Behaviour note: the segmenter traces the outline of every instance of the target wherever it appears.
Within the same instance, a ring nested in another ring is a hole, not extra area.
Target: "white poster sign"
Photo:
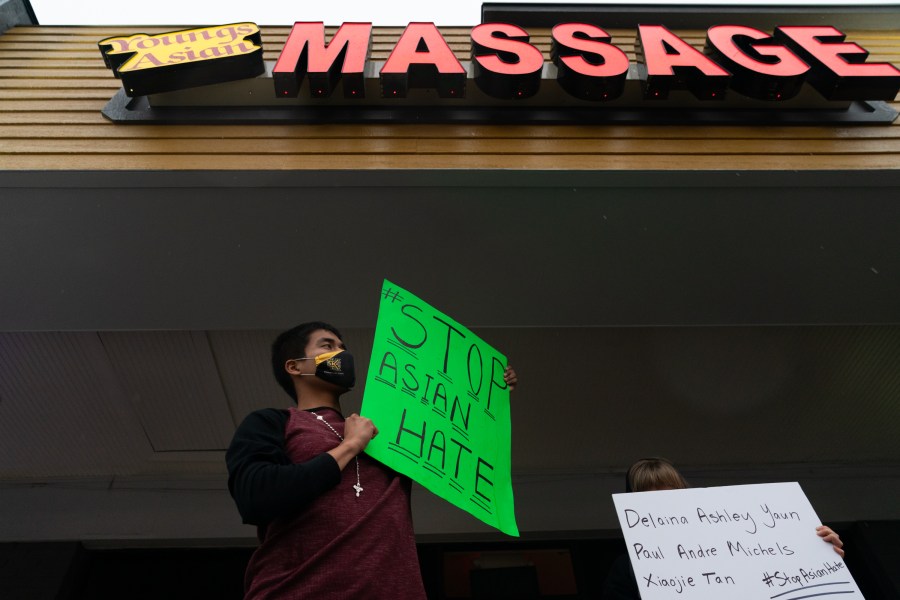
[[[859,600],[863,597],[843,561],[830,545],[817,536],[815,529],[821,523],[799,485],[795,482],[618,494],[613,498],[642,600],[720,600],[724,598],[739,598],[743,600],[797,600],[837,595],[843,600]]]

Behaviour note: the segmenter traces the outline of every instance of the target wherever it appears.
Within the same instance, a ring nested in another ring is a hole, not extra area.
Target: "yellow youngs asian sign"
[[[265,72],[260,29],[255,23],[243,22],[224,25],[175,31],[154,35],[140,33],[129,36],[105,38],[98,43],[106,64],[122,81],[126,94],[132,97],[255,77]]]

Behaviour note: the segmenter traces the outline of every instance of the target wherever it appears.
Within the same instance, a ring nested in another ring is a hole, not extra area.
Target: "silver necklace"
[[[356,497],[359,497],[363,489],[360,480],[360,473],[358,456],[355,456],[357,483],[352,487],[356,492]],[[313,411],[308,411],[316,417],[316,419],[322,422],[342,441],[345,439],[342,436],[320,415]]]

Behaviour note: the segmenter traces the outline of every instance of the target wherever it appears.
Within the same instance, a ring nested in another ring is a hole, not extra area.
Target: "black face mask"
[[[355,382],[355,373],[353,356],[345,350],[339,350],[318,355],[312,358],[305,358],[301,360],[314,360],[316,365],[316,370],[314,376],[348,390],[354,386]]]

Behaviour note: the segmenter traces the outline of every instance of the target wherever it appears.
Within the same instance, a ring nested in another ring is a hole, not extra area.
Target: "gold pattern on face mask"
[[[338,358],[330,358],[325,362],[332,371],[341,371],[341,360]]]

